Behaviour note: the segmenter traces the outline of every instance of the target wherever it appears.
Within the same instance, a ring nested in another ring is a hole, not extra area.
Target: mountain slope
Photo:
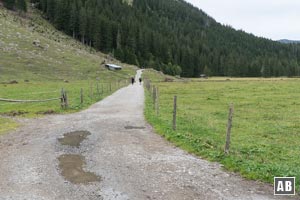
[[[130,4],[123,0],[68,0],[64,1],[56,0],[32,0],[37,8],[41,9],[44,13],[46,18],[58,28],[84,43],[92,46],[104,52],[111,53],[117,58],[125,62],[139,65],[145,67],[152,67],[170,74],[180,74],[184,76],[197,76],[202,73],[208,73],[214,75],[239,76],[290,76],[299,75],[300,51],[300,45],[287,45],[255,36],[241,31],[237,31],[230,27],[221,25],[205,13],[182,0],[135,0]]]
[[[60,100],[38,103],[12,103],[0,101],[0,134],[17,125],[10,120],[1,116],[15,116],[19,115],[26,116],[34,116],[46,114],[58,113],[75,112],[85,108],[111,94],[119,88],[125,86],[130,77],[135,75],[136,67],[119,62],[108,55],[103,54],[83,45],[79,42],[61,32],[57,31],[54,27],[41,17],[41,13],[36,10],[29,9],[26,15],[19,16],[19,13],[6,10],[2,7],[0,1],[0,98],[8,99],[27,100],[40,100],[56,98],[60,97],[62,87],[67,91],[69,104],[68,109],[61,109]],[[103,67],[103,61],[114,63],[124,66],[121,71],[109,71]],[[81,92],[82,90],[83,101],[81,101]]]
[[[40,13],[38,13],[34,10],[30,10],[25,18],[19,17],[16,13],[8,11],[0,7],[0,82],[6,82],[12,80],[16,80],[20,81],[27,80],[33,81],[50,80],[54,81],[65,80],[80,80],[91,79],[95,80],[96,77],[106,81],[112,78],[124,79],[129,77],[129,74],[134,74],[133,68],[126,65],[125,69],[117,74],[106,70],[100,64],[105,60],[110,60],[116,63],[120,63],[116,60],[112,60],[109,56],[96,52],[58,31],[46,21],[40,17]]]

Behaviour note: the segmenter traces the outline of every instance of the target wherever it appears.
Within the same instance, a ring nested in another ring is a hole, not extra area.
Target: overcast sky
[[[300,40],[300,0],[185,0],[188,2],[201,9],[220,23],[230,25],[236,29],[241,29],[247,32],[253,33],[255,35],[275,40],[281,39]]]

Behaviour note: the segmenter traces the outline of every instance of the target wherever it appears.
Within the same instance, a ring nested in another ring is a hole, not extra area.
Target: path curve
[[[101,199],[114,200],[133,200],[156,199],[166,200],[223,199],[283,199],[283,197],[274,198],[272,186],[251,181],[247,181],[234,174],[223,171],[219,164],[209,162],[195,157],[175,147],[153,132],[151,126],[146,123],[143,116],[144,100],[144,91],[142,86],[137,83],[122,89],[86,110],[75,114],[50,116],[39,119],[27,120],[24,126],[18,130],[0,138],[0,200],[21,200],[96,200]],[[85,169],[101,177],[101,181],[86,185],[70,183],[61,176],[58,166],[58,157],[65,153],[81,154],[85,157],[87,165]],[[66,133],[80,130],[85,130],[91,133],[82,143],[80,148],[63,147],[57,139],[62,137]],[[137,78],[141,75],[141,69],[137,73]]]

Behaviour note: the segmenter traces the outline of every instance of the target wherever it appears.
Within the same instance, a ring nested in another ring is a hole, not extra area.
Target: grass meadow
[[[5,85],[1,84],[0,96],[8,99],[33,100],[39,100],[55,98],[59,98],[61,95],[61,88],[64,88],[67,92],[69,104],[69,108],[65,110],[61,108],[60,104],[60,100],[56,100],[47,102],[22,103],[0,102],[0,114],[12,115],[16,112],[21,114],[24,116],[34,116],[45,113],[49,111],[56,113],[74,112],[83,109],[109,95],[121,87],[126,86],[128,83],[125,79],[119,82],[99,82],[97,87],[97,81],[90,82],[86,81],[76,81],[68,83],[44,82],[29,83],[15,84]],[[83,90],[83,104],[81,104],[81,87]]]
[[[217,79],[200,80],[194,79],[189,82],[153,82],[159,89],[159,115],[157,116],[153,108],[152,98],[149,92],[146,93],[146,105],[145,112],[146,118],[156,131],[167,139],[187,151],[204,158],[222,163],[226,169],[236,172],[249,179],[260,180],[273,183],[273,176],[295,176],[300,180],[300,159],[299,155],[300,149],[300,79],[234,79],[221,81]],[[234,104],[234,110],[233,125],[231,135],[231,146],[229,155],[224,154],[225,141],[229,107],[230,102]],[[172,127],[173,98],[176,94],[178,98],[177,123],[177,130],[173,132]],[[154,78],[153,73],[146,73],[144,77]]]

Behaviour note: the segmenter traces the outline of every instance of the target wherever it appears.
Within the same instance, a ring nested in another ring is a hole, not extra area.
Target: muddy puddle
[[[145,127],[141,126],[125,126],[125,129],[145,129]]]
[[[100,177],[93,173],[85,171],[84,168],[86,164],[85,159],[82,155],[78,154],[63,154],[58,158],[59,164],[59,168],[61,172],[61,175],[67,180],[74,184],[87,184],[92,182],[96,182],[100,181]],[[74,131],[76,132],[65,133],[63,138],[59,138],[58,141],[59,141],[61,145],[65,145],[79,148],[81,144],[81,142],[85,140],[91,133],[87,131]]]
[[[87,131],[76,131],[74,132],[66,133],[63,138],[59,138],[58,140],[62,145],[66,145],[79,148],[78,147],[80,146],[81,142],[87,138],[87,136],[91,135],[91,133]]]
[[[86,164],[84,156],[71,154],[66,154],[64,155],[63,155],[58,158],[59,162],[59,167],[61,171],[62,176],[67,180],[74,184],[87,184],[93,182],[98,182],[102,179],[93,173],[84,171],[83,169]]]

